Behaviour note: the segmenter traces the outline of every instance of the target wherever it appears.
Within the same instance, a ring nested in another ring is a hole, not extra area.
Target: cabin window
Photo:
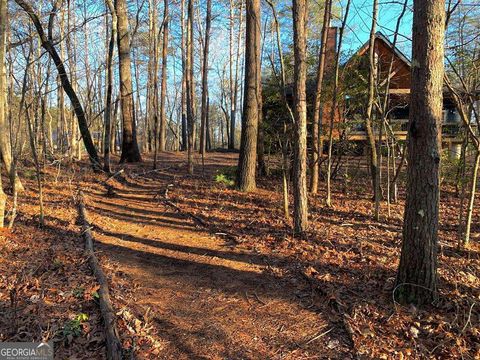
[[[444,121],[447,123],[459,123],[460,121],[460,116],[457,110],[453,108],[449,108],[444,111]]]

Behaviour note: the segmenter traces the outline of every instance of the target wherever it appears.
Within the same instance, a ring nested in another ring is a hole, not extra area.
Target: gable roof
[[[386,44],[388,48],[390,48],[401,61],[410,68],[411,66],[411,61],[396,47],[393,44],[384,34],[379,31],[380,32],[376,32],[375,37],[375,41],[379,40]],[[356,56],[361,56],[365,54],[369,47],[369,40],[362,45],[362,46],[350,59],[351,59]],[[347,63],[350,61],[348,59]]]

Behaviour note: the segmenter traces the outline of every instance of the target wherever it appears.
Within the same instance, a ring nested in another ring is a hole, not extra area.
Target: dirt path
[[[285,281],[279,278],[261,255],[251,252],[243,252],[227,245],[225,241],[200,227],[188,216],[163,203],[160,191],[168,185],[167,179],[153,181],[140,177],[131,178],[127,175],[124,182],[114,182],[116,197],[107,197],[101,187],[87,189],[87,204],[99,250],[118,266],[112,280],[119,278],[127,279],[132,296],[127,301],[129,307],[139,315],[149,309],[151,327],[149,331],[161,345],[155,357],[170,359],[281,359],[326,358],[330,356],[348,358],[348,348],[341,330],[335,328],[323,314],[311,310]],[[329,330],[328,334],[313,339],[318,335]]]

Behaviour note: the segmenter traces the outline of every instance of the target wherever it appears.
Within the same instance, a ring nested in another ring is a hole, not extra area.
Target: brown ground
[[[73,199],[77,180],[85,193],[99,258],[110,279],[112,295],[125,348],[139,359],[314,359],[382,358],[387,359],[421,358],[476,358],[480,356],[479,299],[480,250],[477,238],[469,251],[457,251],[454,246],[457,201],[451,193],[442,193],[442,208],[439,301],[426,309],[406,308],[392,302],[392,290],[401,239],[401,216],[403,203],[392,205],[391,217],[379,223],[372,220],[367,179],[352,160],[350,181],[344,194],[342,181],[338,180],[332,210],[322,206],[323,192],[311,199],[311,230],[301,239],[292,238],[291,225],[282,218],[280,181],[275,177],[261,179],[258,191],[253,194],[240,193],[213,179],[216,173],[228,173],[236,161],[236,155],[215,153],[207,156],[204,170],[198,163],[195,177],[186,176],[184,156],[170,153],[161,157],[159,171],[152,172],[150,162],[125,167],[125,172],[108,182],[115,195],[108,194],[104,175],[94,174],[85,166],[61,170],[58,183],[53,183],[53,168],[47,175],[52,183],[46,190],[47,229],[37,229],[31,238],[43,247],[40,259],[60,257],[69,265],[57,270],[47,268],[32,275],[33,281],[41,274],[50,289],[57,280],[70,294],[81,282],[86,291],[80,302],[73,295],[66,300],[54,296],[55,292],[43,291],[52,308],[43,309],[54,335],[66,321],[82,311],[92,316],[83,325],[83,334],[68,340],[57,335],[59,358],[101,358],[101,326],[92,293],[94,286],[82,255]],[[6,236],[1,270],[8,273],[12,242],[21,247],[21,234],[34,228],[32,214],[36,211],[34,194],[30,192],[28,205],[23,201],[22,214],[13,235]],[[1,310],[10,311],[6,281],[2,280],[0,290]],[[34,290],[26,287],[21,302],[28,304]],[[0,321],[0,340],[11,339],[4,330],[8,325]],[[480,235],[478,206],[473,232]],[[20,315],[27,324],[39,312]],[[22,265],[27,269],[36,267],[28,262]]]

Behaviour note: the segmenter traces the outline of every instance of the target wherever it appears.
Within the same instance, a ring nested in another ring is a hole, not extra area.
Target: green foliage
[[[216,183],[219,183],[224,185],[228,187],[232,187],[235,185],[236,167],[227,167],[220,170],[218,171],[214,179]]]
[[[83,332],[82,323],[88,321],[89,317],[88,315],[83,313],[79,313],[79,314],[75,316],[75,318],[66,322],[62,331],[62,335],[66,337],[76,337],[80,336]]]
[[[35,180],[36,178],[36,173],[34,169],[25,169],[23,173],[23,177],[30,180]]]
[[[82,287],[77,287],[79,288],[75,288],[72,292],[73,296],[76,298],[83,298],[84,296],[85,289]]]
[[[100,297],[98,291],[93,291],[91,295],[93,300],[97,300],[95,301],[99,300]]]

